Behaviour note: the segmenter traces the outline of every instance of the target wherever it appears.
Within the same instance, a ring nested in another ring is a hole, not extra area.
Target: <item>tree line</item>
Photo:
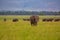
[[[55,12],[43,11],[38,12],[36,11],[0,11],[0,15],[60,15],[60,10],[59,12]]]

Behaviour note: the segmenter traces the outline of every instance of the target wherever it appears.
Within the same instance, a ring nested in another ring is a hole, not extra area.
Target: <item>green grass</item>
[[[60,16],[40,16],[40,22],[39,20],[38,25],[36,26],[31,26],[29,21],[24,21],[21,19],[29,17],[28,18],[31,16],[0,16],[0,40],[60,40],[60,22],[43,22],[41,21],[43,18],[50,17],[54,17],[52,18],[56,17],[60,17]],[[14,18],[18,18],[20,20],[17,22],[12,22],[13,17]],[[2,20],[5,18],[7,18],[7,21],[5,22]]]

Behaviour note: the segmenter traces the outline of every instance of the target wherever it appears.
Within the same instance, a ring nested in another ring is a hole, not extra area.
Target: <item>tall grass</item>
[[[49,17],[51,16],[40,16],[40,21],[39,20],[38,25],[36,26],[31,26],[29,21],[24,21],[21,19],[29,17],[28,18],[31,16],[0,16],[0,40],[60,40],[60,22],[42,22],[42,20],[41,22],[42,18]],[[20,20],[17,22],[12,22],[13,17],[14,18],[18,18]],[[7,18],[7,21],[5,22],[2,20],[5,18]],[[54,16],[53,16],[51,17],[56,17]]]

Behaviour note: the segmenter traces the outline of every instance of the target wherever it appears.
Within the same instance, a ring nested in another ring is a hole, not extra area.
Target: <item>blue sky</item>
[[[20,10],[33,11],[60,11],[60,0],[0,0],[0,10],[11,10],[15,11],[16,10]]]

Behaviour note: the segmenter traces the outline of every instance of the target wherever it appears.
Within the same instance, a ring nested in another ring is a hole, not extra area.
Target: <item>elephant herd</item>
[[[31,15],[29,19],[25,18],[23,18],[23,21],[29,21],[31,25],[37,25],[37,24],[39,21],[39,16],[33,15],[32,17]],[[59,22],[60,20],[60,18],[45,18],[41,20],[44,22],[54,22],[52,21],[56,22]],[[20,21],[16,18],[11,21],[15,22]],[[4,21],[7,21],[6,17],[5,19],[4,17]]]
[[[39,16],[31,16],[30,19],[22,19],[25,21],[30,21],[30,24],[33,25],[37,25],[37,24],[39,21]],[[45,18],[41,20],[44,22],[54,22],[52,21],[56,22],[59,22],[60,20],[60,18]]]
[[[48,22],[50,21],[51,23],[53,20],[53,18],[45,18],[41,21]]]
[[[41,21],[46,22],[54,22],[52,21],[56,22],[60,21],[60,18],[45,18]]]

